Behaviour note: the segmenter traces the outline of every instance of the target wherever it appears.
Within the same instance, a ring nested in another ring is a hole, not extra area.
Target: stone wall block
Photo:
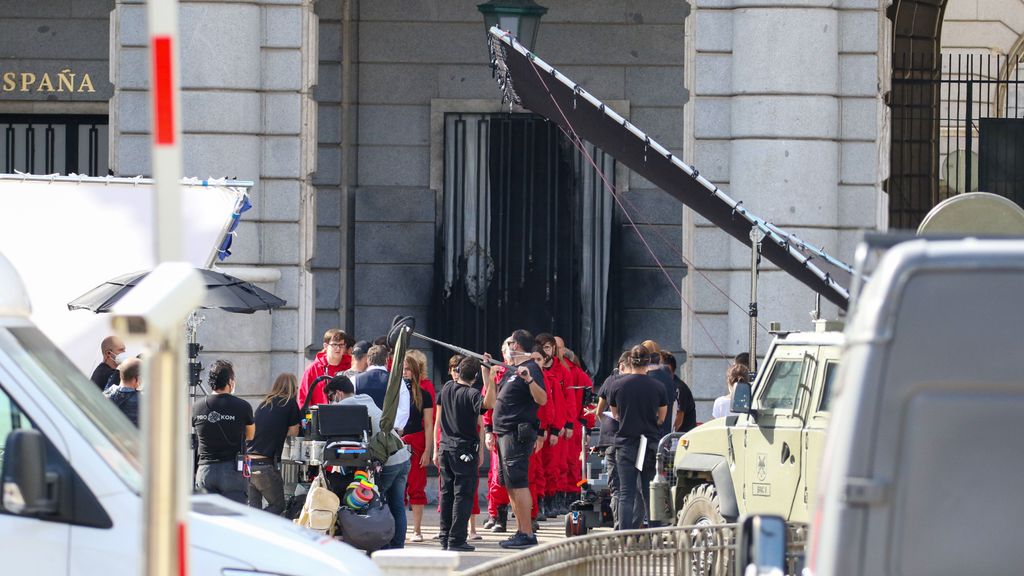
[[[318,187],[316,191],[316,223],[318,226],[331,227],[337,227],[341,226],[341,192],[338,188]]]
[[[878,138],[879,124],[878,114],[881,103],[877,98],[842,98],[841,103],[841,137],[845,140],[861,140],[874,142]]]
[[[424,188],[386,188],[360,187],[355,192],[356,196],[355,221],[398,222],[415,222],[434,223],[437,197],[435,191]]]
[[[726,356],[731,358],[736,352],[731,352],[737,348],[737,343],[729,340],[728,319],[726,315],[705,313],[696,316],[686,315],[693,319],[692,334],[693,339],[688,351],[690,355],[716,357]],[[720,382],[724,383],[724,371]]]
[[[251,315],[231,313],[220,310],[211,309],[198,312],[206,318],[198,330],[199,340],[207,351],[215,350],[220,351],[236,349],[241,350],[263,351],[271,349],[270,317],[280,315],[281,309],[271,313],[264,311],[255,312]]]
[[[668,149],[680,149],[683,145],[683,111],[681,107],[653,107],[632,107],[631,120],[636,125],[643,128],[646,134]]]
[[[354,299],[356,305],[397,306],[430,306],[432,296],[434,267],[432,263],[423,265],[385,265],[363,264],[359,266],[355,275]]]
[[[843,53],[868,53],[873,54],[878,51],[879,13],[875,10],[849,11],[841,11],[839,15],[840,37],[839,50]]]
[[[602,26],[600,34],[594,34],[589,27],[570,24],[543,24],[538,40],[537,53],[548,56],[553,62],[557,54],[557,65],[599,64],[604,65],[630,65],[642,63],[646,65],[677,65],[683,58],[683,27],[675,24],[650,24],[642,26],[612,25]],[[630,47],[624,50],[623,46]]]
[[[430,106],[397,106],[363,105],[358,108],[358,129],[360,136],[360,145],[399,145],[430,146]]]
[[[355,226],[355,260],[356,264],[373,263],[414,264],[434,264],[434,244],[435,232],[433,223],[391,223],[357,222]]]
[[[485,45],[481,50],[466,50],[465,46],[483,46],[482,22],[453,23],[432,23],[427,26],[417,21],[389,22],[370,22],[364,21],[360,23],[359,40],[359,55],[362,62],[413,63],[486,63],[488,56]],[[445,42],[438,42],[438,38],[444,38]]]
[[[232,134],[237,133],[256,134],[260,132],[260,98],[256,92],[222,92],[200,91],[183,91],[181,95],[183,112],[182,117],[182,129],[187,133],[221,133]]]
[[[316,268],[338,269],[341,261],[341,230],[334,228],[322,228],[318,227],[316,237],[316,247],[312,265]]]
[[[626,267],[649,266],[657,266],[659,262],[665,266],[677,267],[685,265],[681,259],[682,245],[682,228],[678,224],[665,226],[637,225],[646,242],[641,241],[636,231],[631,225],[624,224],[619,237],[620,262]]]
[[[622,338],[622,345],[624,349],[649,339],[655,340],[662,348],[681,349],[680,324],[682,314],[679,309],[627,309],[622,312],[623,323]]]
[[[257,222],[242,218],[236,231],[236,235],[232,242],[230,264],[261,264],[260,250],[261,242],[261,225]]]
[[[293,137],[272,137],[268,136],[263,139],[262,152],[262,176],[282,178],[300,178],[300,141]]]
[[[297,310],[279,309],[270,314],[272,326],[271,349],[276,350],[295,350],[299,344],[298,338],[299,324],[299,313]],[[260,350],[265,350],[268,348],[261,348]]]
[[[313,176],[313,182],[317,185],[340,186],[341,182],[341,151],[339,147],[335,146],[318,146],[317,151],[317,169]]]
[[[318,79],[318,83],[313,89],[314,99],[320,102],[325,102],[340,103],[341,99],[341,68],[340,64],[322,62],[319,64]]]
[[[807,224],[830,226],[835,225],[836,213],[835,188],[839,179],[838,145],[834,142],[817,140],[737,140],[732,142],[732,187],[734,199],[744,201],[744,206],[759,216],[780,225]]]
[[[316,308],[321,309],[332,309],[336,310],[340,308],[340,274],[337,270],[325,269],[320,269],[314,274]]]
[[[146,5],[135,5],[123,4],[117,7],[118,17],[118,36],[115,40],[123,47],[129,46],[138,47],[148,47],[149,35],[147,28]],[[8,11],[8,17],[12,17]],[[16,2],[12,4],[22,4]]]
[[[369,186],[388,186],[421,187],[429,184],[429,155],[427,146],[359,146],[358,154],[359,183]]]
[[[287,48],[302,48],[302,8],[298,7],[272,6],[266,6],[264,10],[262,37],[262,43],[263,47]],[[321,33],[321,42],[324,39]]]
[[[261,89],[271,91],[275,90],[284,91],[299,91],[303,89],[301,76],[302,56],[299,50],[277,49],[264,49],[262,53],[263,67]]]
[[[682,207],[679,202],[660,189],[652,187],[640,188],[634,186],[627,191],[621,193],[622,200],[634,222],[641,224],[671,225],[678,226],[682,221]],[[628,221],[623,220],[623,226],[628,226]]]
[[[836,94],[839,84],[834,55],[838,53],[838,19],[836,11],[827,9],[799,9],[749,8],[735,11],[733,19],[733,42],[732,87],[736,93]]]
[[[877,96],[879,88],[879,81],[878,60],[876,55],[861,55],[841,55],[839,59],[839,68],[841,76],[841,93],[845,96]]]
[[[691,270],[689,274],[692,290],[686,295],[692,308],[701,313],[726,313],[733,305],[729,300],[729,296],[736,297],[727,293],[729,287],[728,278],[729,272],[717,271]]]
[[[235,373],[236,384],[235,395],[249,401],[254,407],[269,390],[272,383],[270,371],[270,353],[265,351],[253,352],[235,350],[252,350],[247,348],[239,348],[233,347],[228,350],[217,350],[207,347],[207,350],[200,354],[200,360],[204,367],[202,375],[204,386],[208,387],[208,369],[218,360],[222,359],[231,362]],[[199,340],[202,344],[202,335]]]
[[[298,261],[299,251],[299,225],[287,223],[261,223],[261,231],[263,254],[263,262],[267,264],[293,264]]]
[[[840,185],[838,193],[838,221],[841,226],[871,229],[877,228],[878,207],[881,194],[880,190],[874,186],[860,185]]]
[[[670,67],[659,67],[629,66],[625,70],[624,98],[630,101],[632,106],[682,106],[688,98],[684,83],[684,70],[682,66]]]
[[[873,185],[877,183],[879,170],[878,169],[879,158],[877,144],[873,142],[844,142],[842,146],[842,158],[841,181],[845,184],[864,184]]]
[[[696,70],[695,91],[698,96],[730,96],[734,93],[733,76],[733,69],[734,63],[732,54],[700,53],[696,56]]]
[[[261,184],[262,190],[262,206],[257,207],[263,221],[296,222],[300,221],[300,202],[301,188],[298,180],[280,180],[264,179]]]
[[[694,165],[703,176],[723,188],[727,187],[730,176],[730,153],[731,145],[728,140],[701,139],[694,152]],[[696,104],[699,111],[702,100],[698,100]]]
[[[121,134],[133,133],[138,134],[148,134],[150,130],[150,113],[148,92],[123,90],[118,94],[117,120]]]
[[[336,145],[340,144],[342,140],[341,133],[341,109],[339,105],[327,104],[322,101],[317,101],[317,123],[318,129],[317,142],[321,145]]]
[[[693,262],[694,266],[699,270],[718,270],[730,268],[729,245],[737,241],[717,227],[697,227],[694,232],[694,244],[695,248]]]
[[[184,174],[201,178],[213,178],[230,177],[246,180],[258,181],[260,173],[260,140],[258,136],[203,134],[185,134],[183,138]]]
[[[696,14],[696,26],[695,45],[697,50],[701,52],[730,52],[733,47],[733,20],[731,11],[717,10],[698,10]]]
[[[732,107],[731,98],[713,97],[702,97],[695,102],[696,110],[694,121],[694,133],[696,138],[703,139],[730,139],[732,135]]]
[[[209,88],[258,89],[260,85],[260,10],[257,5],[226,3],[184,3],[180,7],[181,84],[183,89],[196,88]]]
[[[265,121],[264,129],[267,134],[282,135],[298,135],[302,128],[301,122],[302,96],[297,93],[269,93],[263,95],[263,117]]]
[[[359,90],[361,103],[414,104],[421,104],[439,96],[439,68],[422,64],[378,63],[360,62]],[[325,84],[323,76],[329,72],[325,69],[321,75],[321,87]]]
[[[732,136],[736,138],[801,138],[836,139],[839,134],[839,100],[830,96],[780,96],[755,95],[751,96],[736,96],[731,99],[731,118]]]
[[[114,77],[110,80],[122,90],[147,90],[149,83],[147,71],[148,67],[148,50],[144,48],[121,48],[114,61],[115,66]]]
[[[282,273],[280,278],[272,287],[266,288],[277,296],[285,300],[287,308],[294,308],[298,306],[299,296],[299,278],[300,270],[298,266],[279,266],[278,270]]]

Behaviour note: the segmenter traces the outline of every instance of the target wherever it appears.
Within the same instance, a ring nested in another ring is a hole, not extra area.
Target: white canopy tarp
[[[100,284],[122,274],[152,269],[155,265],[154,190],[152,181],[147,179],[24,176],[1,174],[0,179],[0,250],[16,268],[27,288],[32,306],[32,319],[49,338],[58,344],[79,369],[88,376],[101,360],[100,341],[111,333],[109,315],[67,310],[67,303]],[[245,197],[245,189],[252,183],[184,180],[182,192],[185,259],[198,267],[211,267],[220,245]]]

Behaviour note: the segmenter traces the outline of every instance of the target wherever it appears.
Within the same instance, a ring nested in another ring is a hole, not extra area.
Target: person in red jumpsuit
[[[297,394],[297,402],[301,408],[305,402],[311,386],[315,379],[322,376],[332,377],[352,367],[352,358],[349,352],[354,342],[353,338],[340,329],[329,329],[324,334],[322,351],[318,352],[313,362],[308,366],[303,374]],[[309,405],[325,404],[329,402],[324,391],[326,382],[321,382],[314,391]]]
[[[493,409],[485,412],[482,418],[485,429],[485,444],[490,453],[490,464],[488,476],[488,518],[483,527],[494,533],[504,533],[507,529],[508,514],[510,501],[506,488],[498,480],[498,472],[499,468],[497,446],[492,428],[493,422]],[[492,376],[495,382],[500,381],[506,370],[502,365],[493,369]],[[510,354],[507,345],[503,343],[502,348],[502,355],[505,363],[511,363]]]
[[[560,495],[566,472],[565,457],[568,442],[565,438],[568,428],[572,426],[567,401],[566,377],[569,376],[561,363],[556,361],[556,341],[552,335],[543,333],[536,336],[537,350],[540,355],[538,362],[544,371],[544,377],[548,390],[548,402],[543,423],[548,438],[540,452],[540,460],[543,468],[538,487],[542,497],[538,517],[542,514],[547,518],[552,518],[567,511],[567,505],[563,506],[563,499]]]
[[[568,350],[563,339],[556,336],[557,350],[556,354],[559,361],[571,375],[567,380],[571,384],[567,387],[572,394],[572,417],[577,433],[574,437],[571,429],[568,433],[571,441],[567,443],[566,463],[568,472],[563,484],[563,489],[570,503],[578,499],[580,490],[579,483],[583,478],[582,461],[582,435],[586,435],[588,428],[594,427],[594,414],[587,414],[583,402],[587,388],[592,389],[593,385],[592,381],[588,375],[581,367],[574,354]]]

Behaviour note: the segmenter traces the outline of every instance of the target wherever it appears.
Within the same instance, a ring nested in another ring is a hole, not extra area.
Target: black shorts
[[[498,455],[500,462],[498,470],[498,483],[510,489],[529,488],[529,461],[534,449],[537,436],[535,431],[528,433],[501,435],[497,438]]]

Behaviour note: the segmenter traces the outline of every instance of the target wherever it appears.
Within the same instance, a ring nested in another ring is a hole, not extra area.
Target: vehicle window
[[[829,361],[826,365],[821,399],[819,411],[829,411],[830,409],[833,393],[833,385],[838,369],[838,363]]]
[[[85,439],[129,488],[137,493],[141,488],[142,481],[139,445],[139,432],[114,404],[99,394],[95,386],[35,327],[11,327],[6,330],[0,329],[0,347],[31,380],[40,394],[80,432]]]
[[[13,401],[12,402],[3,389],[0,389],[0,469],[2,469],[5,454],[7,437],[14,431],[33,428],[32,424],[28,418]]]
[[[774,365],[769,376],[760,400],[761,408],[767,410],[779,409],[784,410],[790,410],[794,407],[802,373],[802,360],[777,360]]]

